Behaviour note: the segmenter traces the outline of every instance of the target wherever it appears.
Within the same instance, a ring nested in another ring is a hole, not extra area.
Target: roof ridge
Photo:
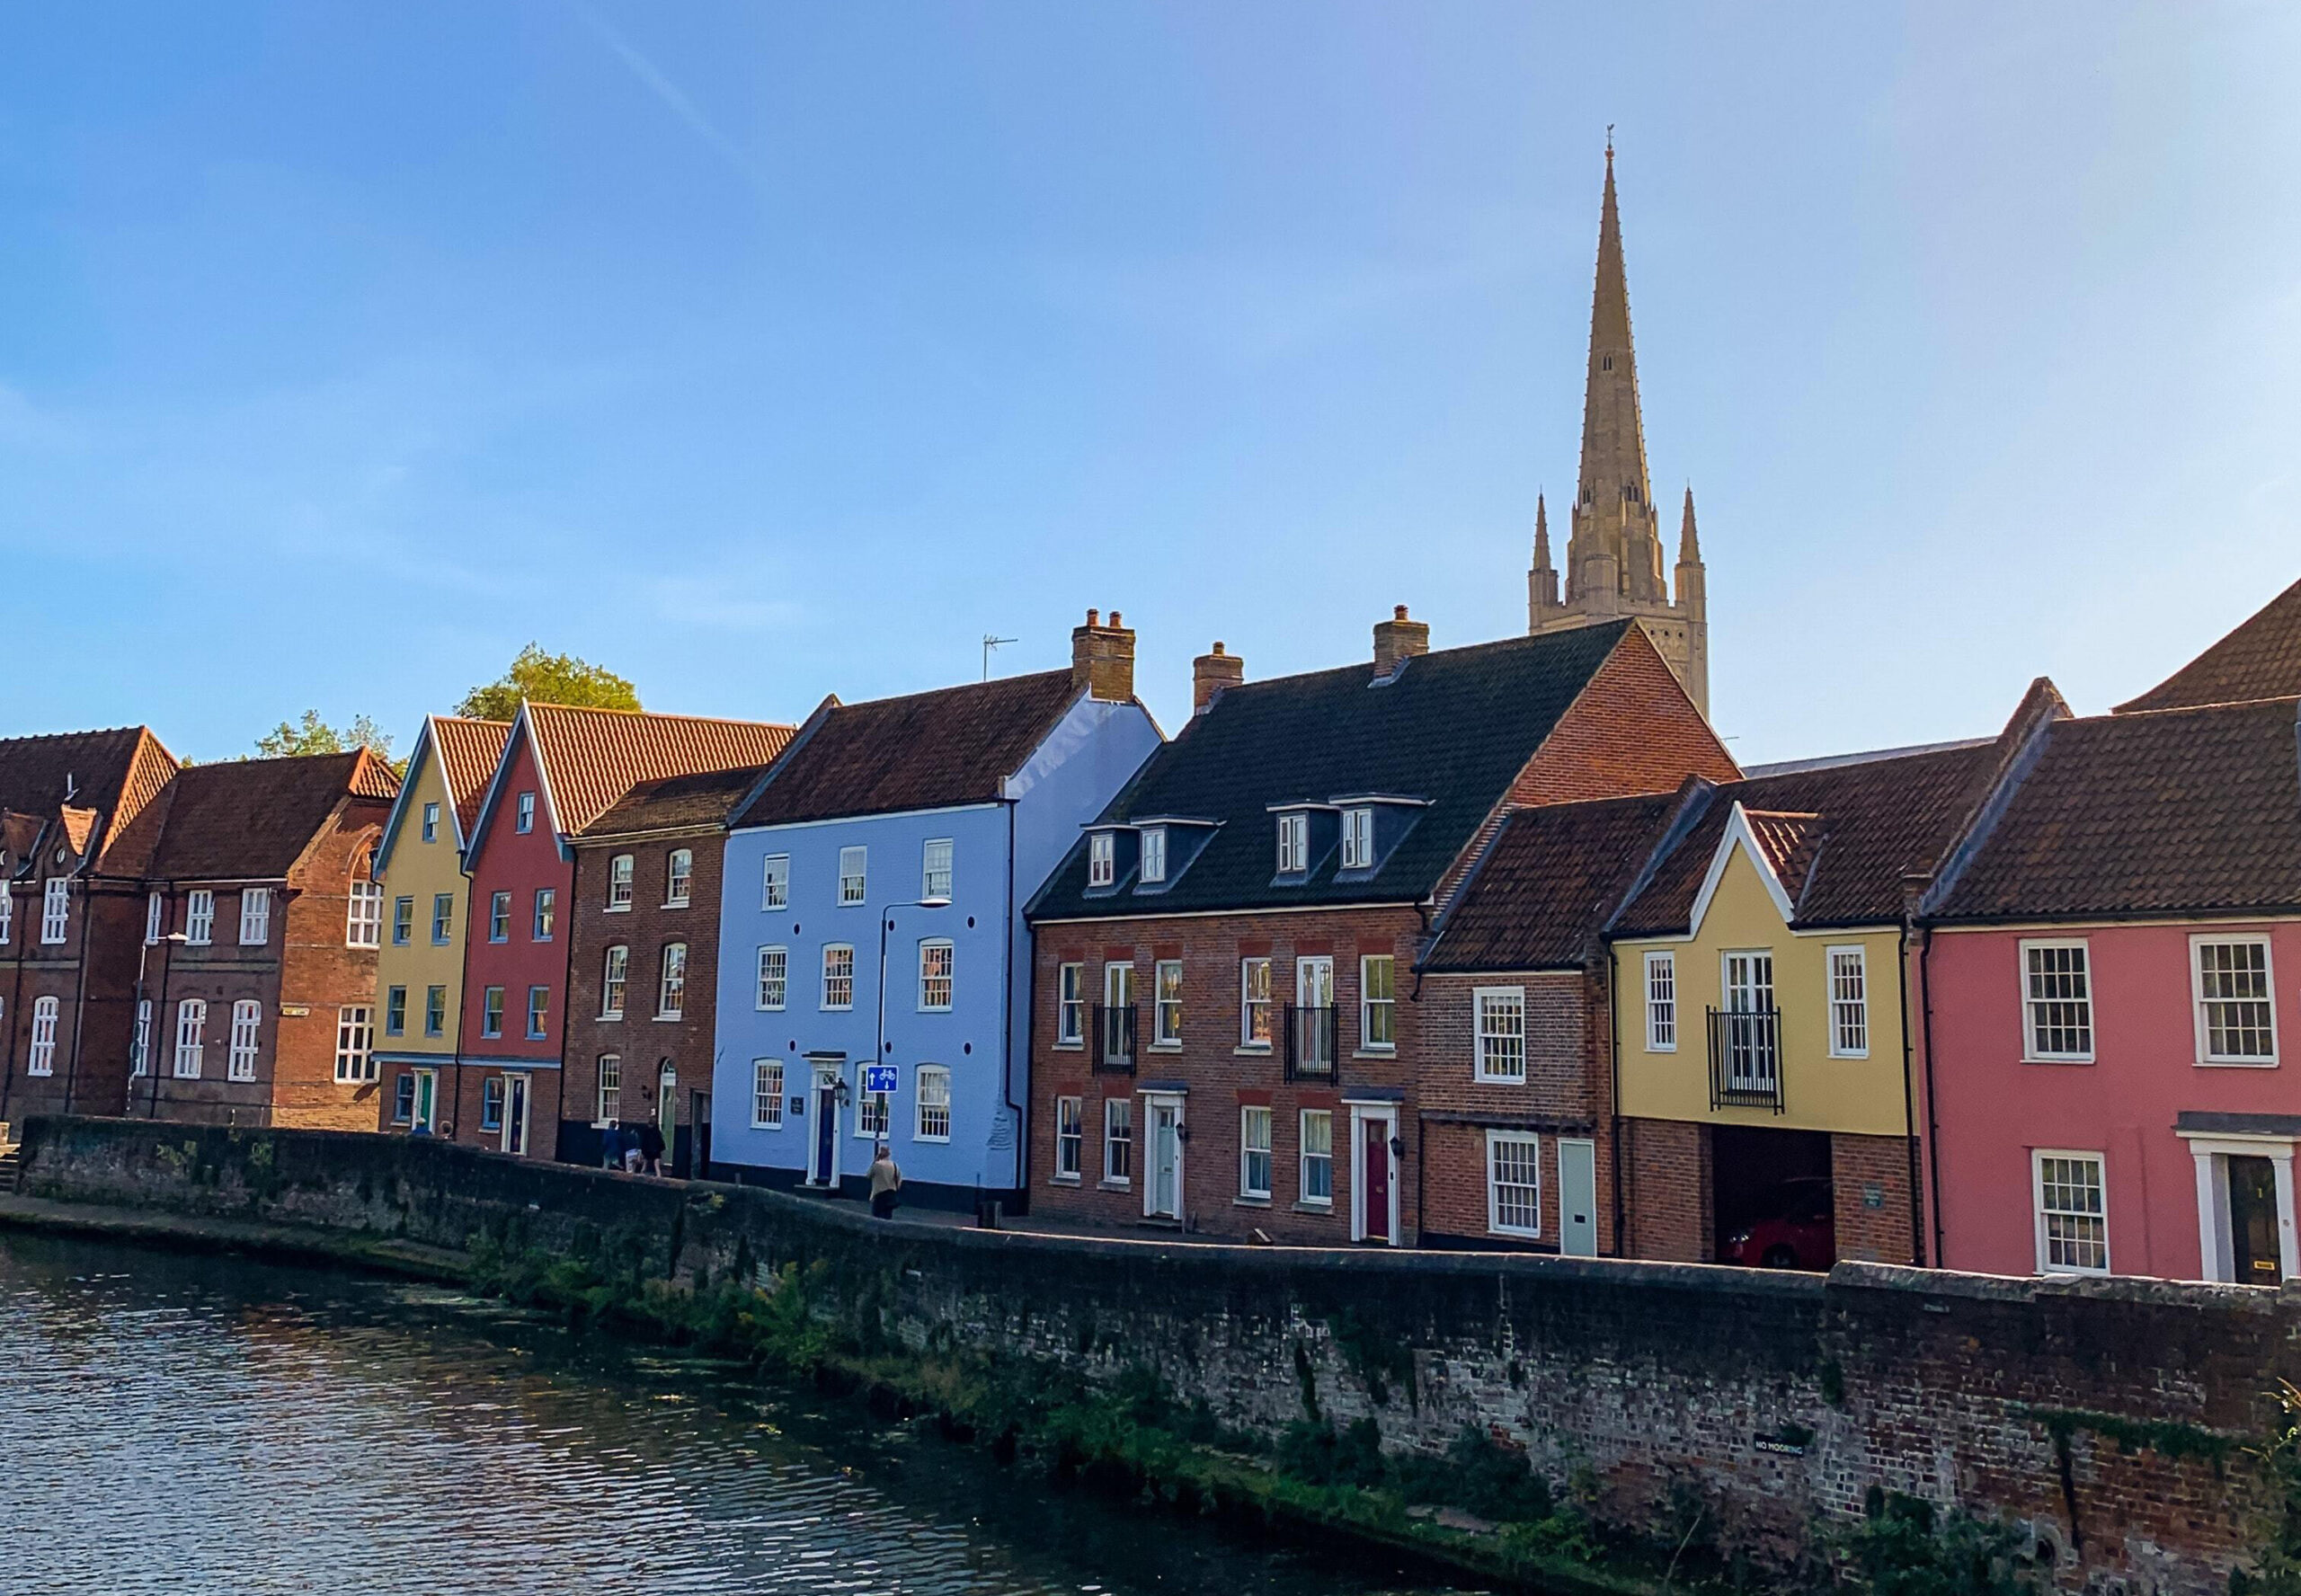
[[[1409,658],[1408,664],[1421,667],[1430,661],[1452,660],[1478,652],[1559,645],[1560,639],[1585,638],[1612,627],[1621,633],[1637,625],[1633,617],[1619,617],[1536,634],[1511,635],[1441,649],[1433,649]],[[1223,687],[1222,696],[1324,678],[1365,676],[1371,682],[1373,665],[1371,656],[1366,660],[1281,676],[1251,678]]]
[[[742,717],[700,715],[672,712],[616,709],[602,706],[564,705],[547,701],[522,700],[528,708],[574,714],[587,714],[662,721],[680,721],[697,723],[754,727],[788,728],[790,723]],[[491,723],[511,725],[508,723]]]
[[[2073,716],[2067,723],[2074,725],[2131,723],[2143,723],[2154,718],[2207,714],[2278,704],[2294,705],[2301,708],[2301,694],[2283,694],[2252,698],[2224,700],[2203,704],[2165,705],[2161,707],[2112,711],[2087,716]]]

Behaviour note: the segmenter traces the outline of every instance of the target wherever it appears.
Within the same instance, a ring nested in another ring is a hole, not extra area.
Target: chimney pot
[[[1391,618],[1376,624],[1373,629],[1374,672],[1377,680],[1393,677],[1407,660],[1429,652],[1429,624],[1409,619],[1407,605],[1397,605]]]
[[[1241,684],[1245,677],[1245,665],[1238,656],[1227,653],[1223,643],[1216,641],[1208,653],[1195,658],[1193,669],[1194,716],[1206,713],[1222,692],[1229,687]]]
[[[1089,627],[1098,625],[1099,613],[1098,609],[1095,607],[1087,608],[1085,624]]]
[[[1073,629],[1073,688],[1085,687],[1094,699],[1122,704],[1133,700],[1136,634],[1122,625],[1119,612],[1114,611],[1106,626],[1099,622],[1099,610],[1089,608],[1085,625]]]
[[[1115,609],[1111,612],[1108,625],[1115,629],[1122,625],[1122,613]]]

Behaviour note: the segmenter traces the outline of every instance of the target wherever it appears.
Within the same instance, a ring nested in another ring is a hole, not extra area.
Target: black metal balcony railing
[[[1337,1069],[1337,1008],[1330,1006],[1295,1006],[1286,1009],[1285,1079],[1333,1082]]]
[[[1780,1043],[1780,1015],[1778,1010],[1726,1011],[1709,1009],[1708,1023],[1712,1107],[1765,1107],[1779,1114],[1784,1111]]]
[[[1132,1074],[1135,1072],[1137,1046],[1137,1005],[1097,1006],[1094,1010],[1094,1029],[1090,1060],[1092,1068],[1098,1072]]]

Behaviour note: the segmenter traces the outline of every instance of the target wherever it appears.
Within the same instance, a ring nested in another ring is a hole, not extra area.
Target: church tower
[[[1704,714],[1709,714],[1705,583],[1690,487],[1685,496],[1673,590],[1666,567],[1644,444],[1610,137],[1608,142],[1589,348],[1581,457],[1560,592],[1559,571],[1553,567],[1544,501],[1538,496],[1533,563],[1529,574],[1529,632],[1540,634],[1626,616],[1636,617]]]

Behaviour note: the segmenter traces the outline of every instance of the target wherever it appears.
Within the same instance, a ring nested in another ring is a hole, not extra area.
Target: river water
[[[0,1232],[0,1592],[717,1592],[1220,1593],[1223,1596],[1330,1596],[1431,1588],[1364,1555],[1268,1546],[1159,1512],[1044,1486],[916,1425],[876,1423],[846,1403],[769,1387],[721,1366],[566,1333],[547,1320],[438,1288],[343,1273]]]

